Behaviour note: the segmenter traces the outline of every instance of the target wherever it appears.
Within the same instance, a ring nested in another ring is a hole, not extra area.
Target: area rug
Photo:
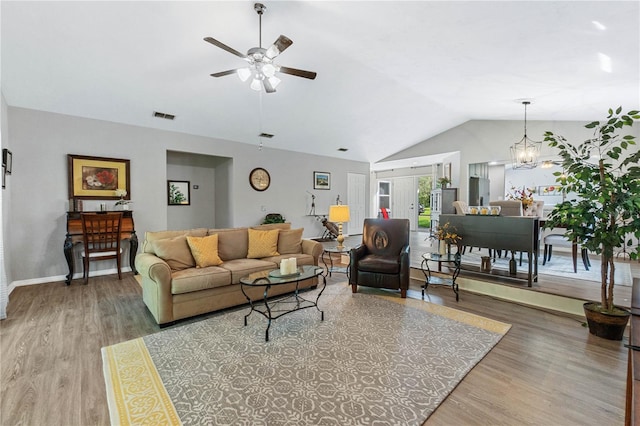
[[[585,270],[582,260],[578,255],[577,272],[574,272],[571,254],[554,250],[552,258],[543,265],[541,256],[538,263],[538,270],[539,274],[557,276],[579,280],[588,281],[600,282],[601,278],[601,266],[599,261],[592,261],[588,271]],[[632,286],[632,275],[629,263],[615,262],[615,285],[628,286]],[[462,263],[466,264],[479,266],[481,263],[481,256],[488,256],[488,251],[484,249],[483,250],[473,249],[471,253],[467,252],[462,256]],[[508,264],[510,257],[503,256],[502,258],[496,258],[491,266],[503,270],[508,270]],[[528,261],[526,253],[523,256],[522,265],[519,265],[519,254],[516,254],[516,260],[518,263],[518,270],[524,272],[528,271]]]
[[[201,321],[169,329],[138,339],[102,348],[104,372],[112,424],[259,425],[421,425],[473,367],[493,348],[509,329],[510,325],[418,300],[388,297],[362,292],[351,294],[348,286],[335,284],[327,287],[320,300],[320,306],[325,312],[325,320],[321,322],[318,310],[306,309],[276,319],[271,326],[269,343],[264,341],[265,317],[255,315],[249,316],[249,326],[243,327],[243,319],[249,308],[218,314]]]

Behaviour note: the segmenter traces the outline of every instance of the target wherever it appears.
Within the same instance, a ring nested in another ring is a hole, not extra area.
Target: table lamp
[[[333,222],[338,223],[338,233],[337,240],[338,244],[337,248],[341,250],[344,248],[343,244],[344,240],[344,237],[342,233],[342,226],[343,222],[348,222],[350,219],[350,211],[348,205],[331,205],[329,209],[329,221]]]

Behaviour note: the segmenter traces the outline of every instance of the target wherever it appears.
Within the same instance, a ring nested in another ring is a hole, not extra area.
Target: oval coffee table
[[[322,293],[326,287],[326,277],[323,275],[324,269],[320,267],[312,265],[298,266],[296,274],[286,275],[281,275],[279,270],[270,270],[257,272],[241,278],[240,281],[242,291],[251,306],[251,310],[244,318],[244,325],[247,326],[247,319],[251,313],[255,311],[263,315],[268,321],[267,327],[265,333],[265,341],[269,341],[269,331],[272,321],[284,315],[298,310],[315,307],[321,314],[321,321],[324,321],[324,312],[318,308],[318,301]],[[323,282],[323,287],[317,295],[315,301],[306,299],[300,295],[298,284],[300,282],[313,277],[321,277]],[[274,286],[278,286],[293,283],[297,283],[294,292],[281,297],[269,299],[268,294],[269,290]],[[264,287],[263,297],[259,299],[252,299],[244,289],[248,287]]]

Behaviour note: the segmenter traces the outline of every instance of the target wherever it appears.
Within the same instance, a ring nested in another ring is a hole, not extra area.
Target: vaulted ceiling
[[[294,43],[276,59],[278,64],[318,72],[316,81],[285,75],[275,94],[254,92],[234,75],[213,79],[209,74],[243,66],[243,60],[202,40],[208,35],[244,53],[259,42],[258,18],[251,1],[212,2],[109,2],[1,1],[1,88],[8,105],[207,136],[257,145],[261,131],[276,135],[263,143],[269,147],[371,162],[375,162],[469,120],[522,120],[522,99],[531,99],[528,120],[590,120],[600,118],[609,107],[640,107],[640,3],[636,1],[491,1],[371,1],[266,1],[267,10],[262,19],[262,46],[267,47],[283,33]],[[154,110],[175,115],[173,122],[153,117]]]

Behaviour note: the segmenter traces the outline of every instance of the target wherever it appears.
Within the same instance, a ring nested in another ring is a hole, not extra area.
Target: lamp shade
[[[331,205],[329,209],[329,221],[339,223],[349,222],[350,218],[350,211],[348,205]]]

